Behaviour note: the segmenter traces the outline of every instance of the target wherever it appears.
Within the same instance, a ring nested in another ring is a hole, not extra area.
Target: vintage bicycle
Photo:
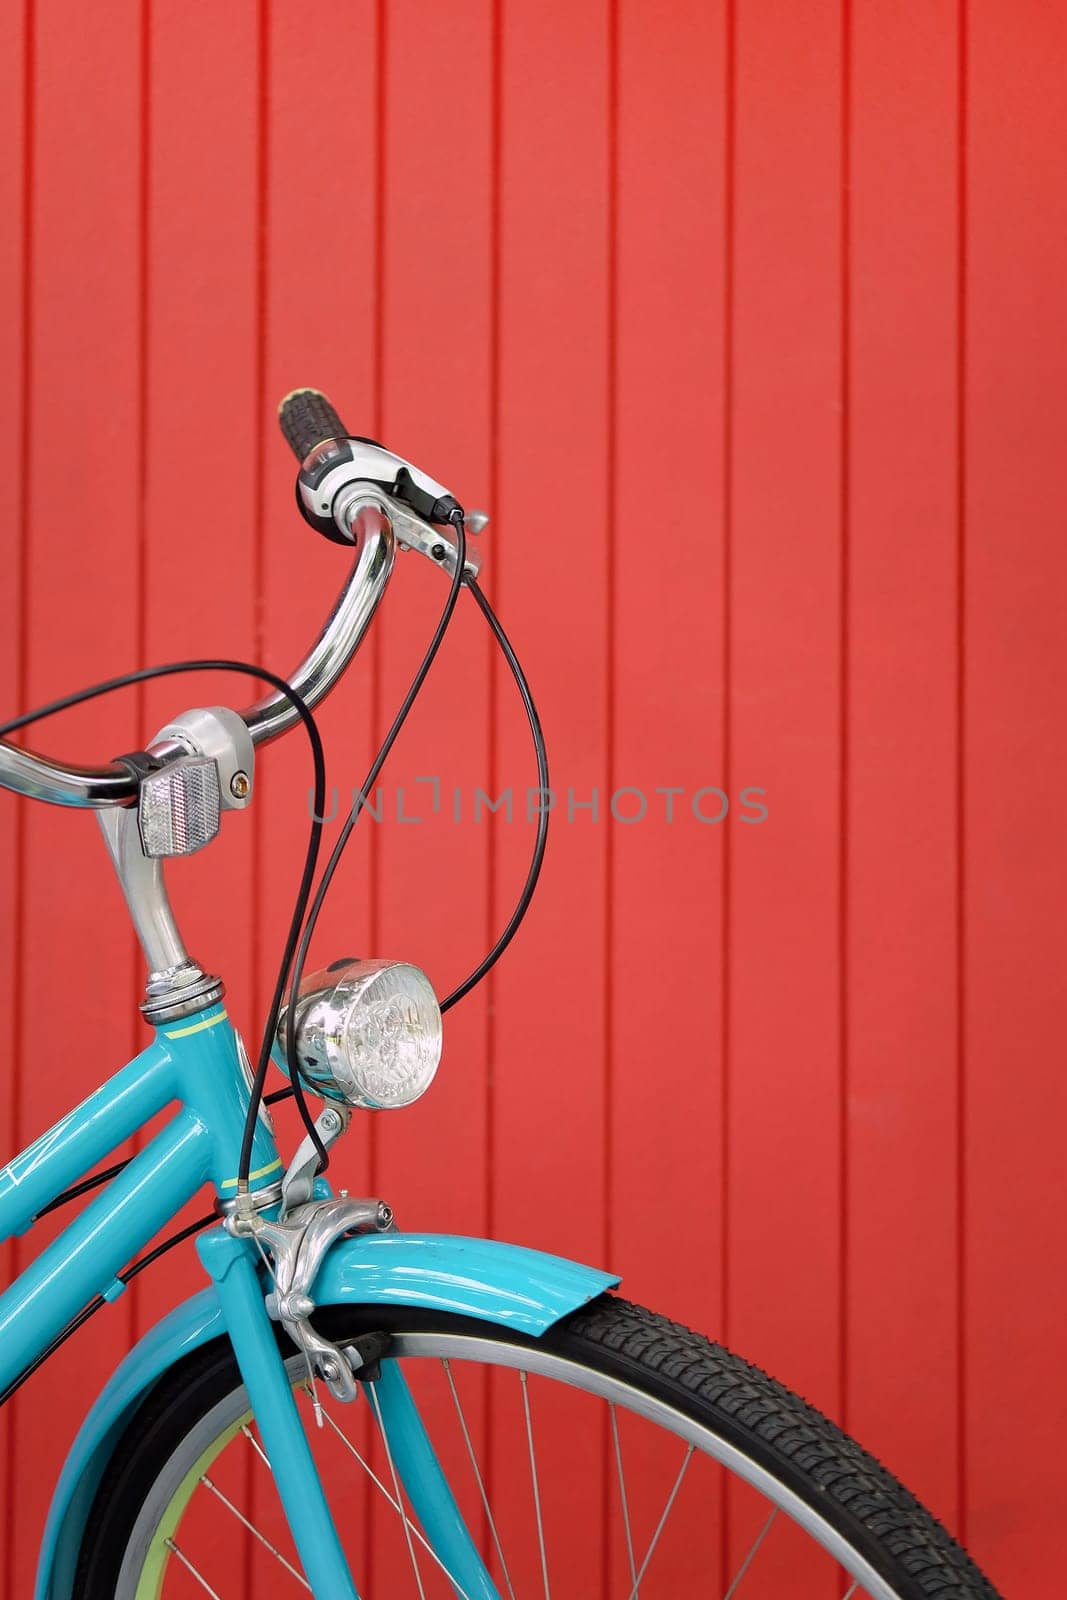
[[[403,1108],[430,1087],[441,1054],[442,1018],[506,950],[537,883],[549,818],[543,810],[524,891],[492,952],[440,1003],[425,975],[404,961],[342,960],[313,975],[303,972],[315,920],[361,806],[357,800],[320,875],[325,763],[313,711],[350,665],[389,580],[398,547],[420,552],[449,576],[447,601],[424,658],[360,792],[369,794],[465,590],[472,596],[509,663],[529,719],[542,787],[549,785],[543,738],[523,670],[477,579],[479,557],[467,538],[486,522],[429,475],[371,440],[350,435],[320,392],[300,389],[282,401],[280,425],[299,462],[296,501],[307,523],[355,555],[350,575],[318,640],[291,679],[236,661],[181,662],[132,674],[7,722],[7,735],[64,706],[135,680],[211,667],[259,676],[270,691],[241,713],[220,705],[182,712],[143,749],[93,768],[72,766],[0,740],[0,785],[40,801],[95,810],[149,969],[142,1013],[155,1032],[152,1044],[0,1171],[0,1233],[19,1234],[60,1204],[100,1191],[0,1296],[0,1389],[6,1401],[53,1350],[176,1242],[195,1234],[206,1286],[140,1339],[92,1406],[59,1476],[40,1554],[36,1600],[155,1600],[155,1596],[222,1595],[236,1538],[247,1548],[239,1592],[373,1600],[402,1593],[496,1600],[524,1597],[809,1596],[835,1600],[996,1600],[994,1589],[936,1520],[873,1458],[797,1396],[709,1339],[619,1298],[613,1274],[495,1240],[404,1233],[384,1200],[332,1192],[324,1169],[356,1112]],[[312,747],[316,804],[301,887],[255,1065],[225,1008],[223,983],[188,954],[167,897],[162,864],[210,845],[223,813],[252,803],[256,751],[301,725]],[[294,1097],[305,1134],[287,1165],[278,1151],[268,1102]],[[191,1197],[207,1187],[214,1203],[205,1217],[141,1255]],[[93,1171],[162,1110],[170,1119],[130,1159]],[[265,1094],[272,1061],[289,1084]]]

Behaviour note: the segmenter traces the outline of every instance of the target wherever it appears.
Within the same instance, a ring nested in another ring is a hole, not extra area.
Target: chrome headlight
[[[436,995],[424,973],[408,963],[379,960],[359,960],[340,964],[303,979],[296,1007],[296,1047],[302,1076],[315,1093],[359,1108],[388,1109],[408,1105],[426,1092],[436,1072],[442,1049],[442,1018]],[[286,1072],[289,1019],[287,1006],[279,1017],[275,1058]]]

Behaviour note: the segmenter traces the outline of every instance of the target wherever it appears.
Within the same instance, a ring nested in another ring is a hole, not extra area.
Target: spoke
[[[852,1598],[859,1590],[859,1583],[857,1579],[851,1585],[842,1600],[852,1600]]]
[[[453,1576],[417,1526],[406,1517],[400,1504],[343,1431],[329,1412],[323,1409],[324,1424],[331,1429],[353,1456],[393,1510],[404,1519],[412,1535],[441,1570],[456,1591],[460,1600],[471,1600],[460,1584]],[[303,1392],[307,1394],[306,1387]]]
[[[609,1410],[621,1504],[623,1514],[626,1544],[632,1587],[632,1593],[636,1598],[639,1594],[639,1588],[635,1562],[627,1497],[616,1408],[614,1402],[609,1402]]]
[[[725,1595],[724,1600],[732,1600],[746,1572],[751,1564],[777,1516],[779,1508],[774,1506],[741,1564]]]
[[[204,1591],[215,1600],[220,1600],[220,1596],[208,1583],[193,1564],[172,1539],[168,1538],[164,1542],[166,1547],[190,1573]]]
[[[484,1483],[459,1397],[450,1361],[445,1357],[442,1362],[449,1384],[470,1461],[476,1478],[478,1489],[511,1600],[516,1600],[515,1593],[504,1556],[500,1539],[489,1503]]]
[[[629,1600],[637,1600],[639,1586],[645,1575],[655,1549],[663,1532],[687,1471],[695,1449],[691,1443],[687,1448],[685,1457],[669,1495],[660,1519],[629,1595]]]
[[[403,1510],[399,1480],[393,1460],[375,1383],[366,1384],[370,1394],[392,1479],[397,1503],[401,1510],[406,1542],[420,1600],[425,1600],[425,1595],[411,1534],[411,1528],[406,1515]]]
[[[250,1533],[251,1533],[302,1586],[306,1590],[311,1593],[310,1586],[304,1577],[239,1509],[205,1473],[200,1480]]]
[[[247,1424],[241,1428],[242,1433],[250,1444],[255,1452],[267,1467],[268,1471],[272,1471],[269,1460],[262,1447],[256,1439]]]
[[[537,1470],[528,1389],[528,1374],[520,1369],[519,1375],[521,1383],[531,1474],[533,1496],[536,1518],[543,1583],[544,1600],[550,1600],[550,1591],[538,1475]]]

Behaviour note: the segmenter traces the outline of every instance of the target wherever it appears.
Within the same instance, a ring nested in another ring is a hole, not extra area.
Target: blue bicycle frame
[[[150,1046],[0,1172],[0,1236],[25,1232],[48,1203],[167,1106],[175,1107],[170,1121],[0,1296],[0,1388],[15,1380],[95,1295],[114,1300],[124,1290],[117,1274],[201,1187],[210,1184],[219,1200],[232,1199],[249,1089],[236,1034],[221,1003],[158,1028]],[[251,1242],[219,1227],[200,1236],[198,1250],[211,1285],[169,1315],[127,1356],[89,1414],[60,1476],[42,1546],[34,1600],[67,1600],[91,1502],[116,1443],[145,1394],[174,1361],[213,1338],[230,1339],[302,1563],[314,1593],[335,1600],[358,1600],[294,1400],[274,1326],[267,1313],[259,1258]],[[534,1336],[618,1281],[616,1277],[540,1253],[488,1241],[392,1233],[342,1239],[329,1251],[315,1283],[318,1302],[420,1305],[483,1318]],[[498,1600],[497,1591],[461,1518],[398,1367],[386,1361],[377,1394],[403,1486],[432,1545],[455,1582],[473,1600]],[[283,1166],[266,1116],[259,1118],[249,1181],[253,1193],[276,1185]]]
[[[248,1094],[238,1062],[235,1036],[224,1008],[216,1005],[203,1014],[158,1029],[150,1046],[0,1172],[0,1235],[20,1234],[55,1196],[115,1149],[169,1104],[177,1107],[171,1120],[0,1297],[0,1387],[5,1387],[94,1295],[117,1296],[123,1289],[115,1276],[205,1183],[211,1182],[220,1198],[236,1194],[235,1152],[239,1150]],[[252,1169],[260,1185],[278,1178],[282,1162],[264,1119],[256,1129]]]

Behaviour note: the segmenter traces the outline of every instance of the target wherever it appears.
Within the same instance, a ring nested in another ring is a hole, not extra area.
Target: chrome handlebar
[[[366,632],[392,571],[395,555],[394,531],[381,494],[355,494],[346,504],[342,514],[356,549],[355,563],[320,636],[299,668],[287,679],[293,689],[311,709],[327,695],[346,670]],[[267,743],[289,731],[300,719],[291,702],[276,690],[241,712],[255,745]]]
[[[127,768],[117,763],[88,767],[60,763],[0,741],[0,787],[22,795],[69,807],[97,809],[131,804],[136,797],[137,783]]]
[[[375,486],[356,483],[335,510],[336,520],[355,546],[356,556],[352,570],[315,645],[288,681],[309,707],[314,707],[330,692],[349,665],[366,632],[392,572],[396,545],[393,522],[398,511],[406,522],[412,513],[396,506]],[[0,787],[33,798],[68,807],[98,809],[131,805],[137,798],[139,783],[128,768],[116,762],[91,767],[62,763],[0,740]],[[255,745],[267,743],[290,730],[300,718],[282,694],[276,690],[241,713]]]

